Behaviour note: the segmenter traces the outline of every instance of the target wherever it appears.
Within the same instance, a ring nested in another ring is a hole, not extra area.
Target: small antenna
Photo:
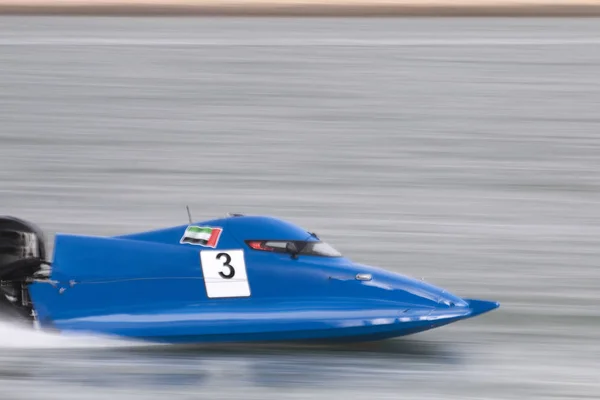
[[[188,216],[189,222],[190,225],[194,223],[193,222],[189,206],[187,204],[186,207],[187,212]]]

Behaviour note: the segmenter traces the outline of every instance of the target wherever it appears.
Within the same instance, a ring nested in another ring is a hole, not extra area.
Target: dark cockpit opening
[[[277,253],[288,253],[294,256],[302,255],[328,257],[342,257],[342,254],[330,245],[325,242],[312,240],[307,241],[297,240],[246,240],[246,244],[253,250]]]

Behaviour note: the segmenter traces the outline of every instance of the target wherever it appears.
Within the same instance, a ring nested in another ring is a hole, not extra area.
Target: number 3
[[[200,261],[207,297],[213,299],[251,297],[251,293],[247,273],[243,249],[221,249],[219,250],[200,250]]]
[[[232,279],[235,275],[235,271],[234,267],[230,264],[231,260],[231,256],[227,253],[226,253],[221,252],[216,255],[216,259],[222,261],[221,258],[225,258],[225,261],[223,262],[223,266],[228,268],[229,269],[229,273],[227,274],[222,273],[224,272],[219,271],[219,275],[224,279]]]

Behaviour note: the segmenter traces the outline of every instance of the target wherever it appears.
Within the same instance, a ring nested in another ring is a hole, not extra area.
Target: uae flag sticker
[[[217,228],[202,226],[188,226],[184,233],[183,237],[181,238],[180,243],[185,243],[202,246],[214,248],[216,247],[223,228]]]

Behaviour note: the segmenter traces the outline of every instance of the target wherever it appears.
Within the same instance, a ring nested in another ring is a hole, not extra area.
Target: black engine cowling
[[[13,217],[0,217],[0,319],[7,319],[32,322],[34,314],[28,291],[28,285],[35,274],[41,270],[46,258],[46,251],[43,233],[36,225]]]
[[[13,217],[0,217],[0,281],[23,281],[27,278],[33,276],[41,267],[46,258],[46,254],[45,243],[43,234],[39,228],[33,224]]]

